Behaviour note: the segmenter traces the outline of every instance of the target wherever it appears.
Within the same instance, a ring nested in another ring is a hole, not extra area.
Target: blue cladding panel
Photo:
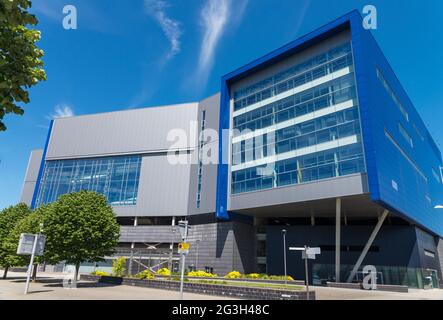
[[[224,77],[222,80],[220,111],[219,130],[219,160],[217,176],[216,212],[216,218],[224,220],[229,220],[229,214],[227,210],[228,190],[228,174],[229,168],[227,162],[228,155],[229,137],[225,134],[230,126],[230,94],[227,81]]]
[[[387,60],[370,32],[362,27],[361,16],[354,13],[351,17],[351,28],[361,115],[369,184],[372,200],[416,223],[442,236],[443,232],[443,216],[433,207],[443,200],[443,185],[437,181],[432,172],[432,168],[438,171],[441,164],[441,155],[420,117],[394,73]],[[398,104],[377,75],[377,68],[380,70],[399,102],[407,110],[409,122],[400,109]],[[411,147],[399,130],[399,123],[412,138],[414,146]],[[392,139],[388,138],[386,132],[391,135]]]

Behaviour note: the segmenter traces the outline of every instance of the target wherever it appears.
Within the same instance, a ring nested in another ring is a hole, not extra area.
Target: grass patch
[[[190,280],[193,282],[212,284],[225,285],[231,286],[246,287],[250,287],[263,288],[272,289],[291,290],[295,291],[304,290],[303,286],[294,285],[290,285],[269,283],[262,283],[235,281],[236,282],[223,281],[211,280],[213,281],[197,280]]]

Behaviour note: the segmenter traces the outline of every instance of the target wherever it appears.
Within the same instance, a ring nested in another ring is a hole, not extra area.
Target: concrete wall
[[[31,152],[28,164],[24,181],[21,195],[20,202],[27,204],[29,207],[31,204],[33,195],[38,175],[41,163],[43,152],[43,150],[35,150]]]

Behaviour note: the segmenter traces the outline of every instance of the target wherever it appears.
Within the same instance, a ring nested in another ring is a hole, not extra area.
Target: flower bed
[[[247,286],[239,286],[232,284],[218,284],[210,283],[210,279],[204,283],[197,281],[189,281],[184,283],[184,291],[187,292],[211,295],[220,296],[226,296],[234,298],[265,300],[306,300],[306,291],[298,289],[290,290],[286,290]],[[150,280],[131,278],[104,277],[89,275],[81,275],[81,280],[126,285],[145,287],[167,290],[178,291],[180,286],[180,282],[172,280]],[[310,299],[315,301],[315,291],[310,291]]]

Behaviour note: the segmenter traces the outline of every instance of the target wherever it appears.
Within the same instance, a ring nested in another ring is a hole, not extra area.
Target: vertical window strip
[[[196,207],[200,209],[201,203],[201,198],[202,180],[203,162],[202,164],[203,153],[204,141],[205,141],[204,137],[204,133],[206,126],[206,110],[202,110],[201,117],[201,122],[199,140],[198,163],[198,171],[197,190]]]

